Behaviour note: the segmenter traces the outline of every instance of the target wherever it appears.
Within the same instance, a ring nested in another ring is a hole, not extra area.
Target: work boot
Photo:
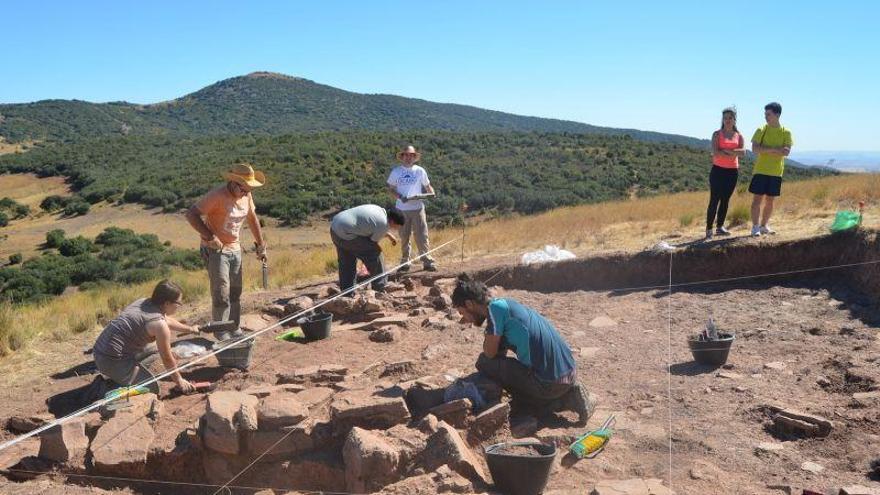
[[[424,271],[430,272],[434,272],[438,271],[438,269],[435,262],[427,262],[423,264]]]
[[[576,412],[579,418],[578,423],[581,426],[586,425],[593,413],[598,403],[598,399],[595,395],[588,392],[586,388],[577,381],[563,398],[565,403],[566,409]]]
[[[399,266],[401,267],[397,269],[397,271],[402,273],[405,272],[409,272],[411,268],[411,265],[409,264],[403,264],[404,263],[406,263],[406,261],[401,261],[402,266]]]

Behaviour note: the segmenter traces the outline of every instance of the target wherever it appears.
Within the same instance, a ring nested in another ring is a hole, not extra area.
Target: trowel
[[[239,329],[235,322],[231,320],[226,321],[211,322],[199,327],[201,333],[212,333],[217,341],[224,341],[235,335],[235,332]]]

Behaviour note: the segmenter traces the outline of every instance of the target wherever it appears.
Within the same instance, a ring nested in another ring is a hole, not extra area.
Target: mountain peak
[[[267,71],[256,71],[243,76],[245,78],[250,78],[254,79],[261,78],[268,79],[291,80],[303,80],[305,79],[280,73]]]

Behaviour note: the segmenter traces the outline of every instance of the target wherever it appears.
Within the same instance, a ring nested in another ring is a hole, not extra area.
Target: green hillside
[[[49,100],[25,104],[0,104],[0,136],[13,143],[30,140],[68,142],[100,137],[128,135],[165,135],[189,137],[246,134],[283,134],[322,131],[361,130],[397,132],[428,129],[464,132],[558,132],[620,135],[628,134],[637,139],[656,142],[667,142],[705,147],[708,141],[683,136],[627,129],[604,128],[570,121],[521,116],[463,105],[435,103],[423,100],[390,95],[353,93],[303,79],[278,74],[262,72],[224,80],[172,101],[149,105],[140,105],[122,102],[95,103],[73,100]]]
[[[640,141],[627,136],[546,133],[388,132],[347,131],[274,136],[258,135],[206,137],[192,139],[161,136],[133,136],[99,139],[63,145],[37,146],[25,153],[0,156],[0,172],[32,172],[69,177],[72,184],[87,201],[121,200],[165,208],[170,211],[186,207],[220,181],[220,173],[237,160],[248,160],[267,173],[268,185],[256,194],[259,211],[295,224],[311,215],[365,202],[388,203],[383,187],[397,149],[409,142],[423,150],[422,164],[429,172],[440,195],[428,205],[433,219],[444,223],[455,220],[460,203],[467,202],[474,212],[489,211],[533,213],[559,206],[626,198],[635,189],[641,196],[706,188],[710,159],[707,151],[683,145]],[[788,167],[787,178],[796,179],[830,173],[822,170]],[[743,180],[748,180],[751,164],[745,163]]]

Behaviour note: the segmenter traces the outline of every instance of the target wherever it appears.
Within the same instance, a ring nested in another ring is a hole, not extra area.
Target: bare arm
[[[201,213],[196,206],[193,206],[186,212],[185,217],[190,225],[197,231],[203,240],[209,241],[214,237],[214,233],[209,229],[202,219]]]
[[[177,369],[177,363],[172,353],[171,348],[170,330],[168,325],[164,320],[159,320],[148,324],[147,329],[148,333],[155,338],[159,355],[166,370],[171,371]],[[174,371],[171,376],[175,383],[184,391],[191,391],[192,385],[180,375],[179,371]]]
[[[716,130],[712,135],[711,140],[713,154],[717,155],[720,154],[724,154],[720,147],[719,146],[718,137],[719,131]]]
[[[185,324],[174,318],[166,315],[166,322],[170,330],[175,332],[182,333],[198,333],[198,329],[197,327]]]
[[[425,188],[425,192],[429,194],[435,194],[435,191],[432,185],[430,184],[428,184]]]
[[[496,357],[498,354],[500,344],[502,337],[495,335],[488,335],[488,334],[484,336],[483,348],[483,352],[489,359]]]
[[[385,234],[385,237],[389,239],[392,244],[396,246],[398,241],[398,240],[390,231]]]
[[[746,155],[746,150],[744,146],[744,140],[743,136],[739,133],[739,141],[738,148],[733,150],[731,150],[733,155],[741,157]]]
[[[261,228],[258,217],[255,210],[255,206],[252,197],[249,195],[250,208],[247,217],[248,224],[254,238],[258,245],[264,245],[265,241],[263,237]]]

